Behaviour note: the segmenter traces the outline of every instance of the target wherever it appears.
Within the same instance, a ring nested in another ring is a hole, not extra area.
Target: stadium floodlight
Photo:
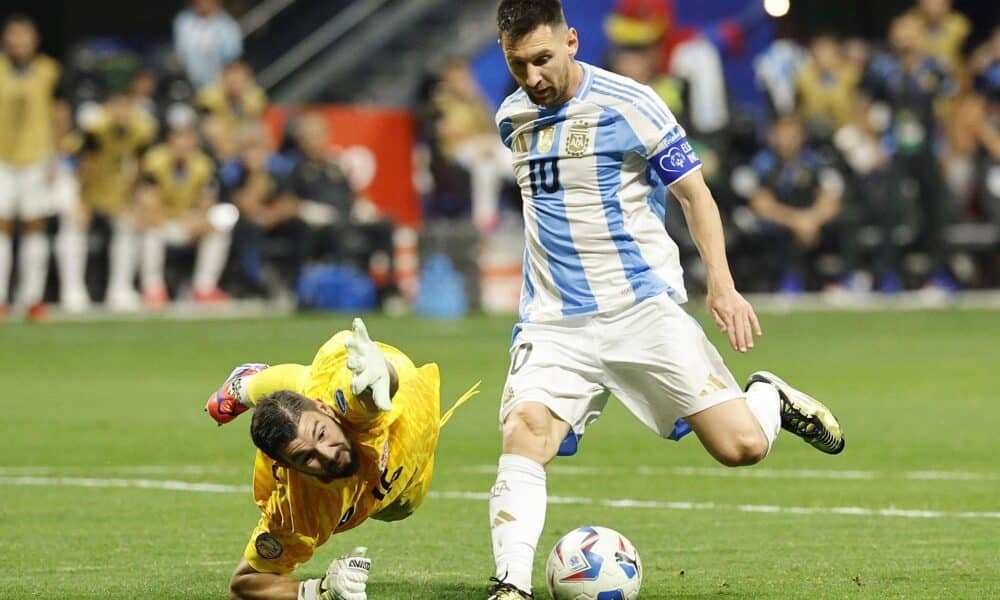
[[[775,18],[779,18],[784,16],[790,11],[790,0],[764,0],[764,8],[768,15]]]

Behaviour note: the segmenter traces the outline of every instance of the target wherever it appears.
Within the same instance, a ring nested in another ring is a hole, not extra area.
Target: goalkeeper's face
[[[360,459],[356,450],[346,436],[343,429],[333,419],[332,409],[317,400],[315,410],[303,411],[298,423],[296,437],[288,443],[283,452],[280,461],[288,467],[304,474],[324,479],[333,479],[353,476],[360,468]]]

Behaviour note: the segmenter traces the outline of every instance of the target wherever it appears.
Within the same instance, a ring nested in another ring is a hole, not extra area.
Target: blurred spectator
[[[325,116],[320,113],[308,113],[299,118],[296,129],[296,140],[301,153],[300,159],[290,175],[288,184],[292,194],[301,200],[301,216],[313,229],[313,246],[310,251],[311,258],[349,264],[370,275],[383,301],[398,293],[394,272],[393,224],[379,215],[376,207],[368,201],[356,196],[344,171],[329,155],[330,133]]]
[[[230,198],[239,210],[240,216],[236,232],[238,257],[244,273],[254,292],[288,291],[294,288],[301,268],[308,257],[310,242],[308,227],[299,217],[299,201],[288,187],[288,177],[291,167],[289,161],[272,152],[263,122],[246,123],[238,132],[239,159],[222,167],[220,177]]]
[[[154,71],[147,69],[138,69],[132,78],[129,87],[129,94],[135,107],[154,117],[157,113],[156,94],[158,83],[157,75]]]
[[[663,74],[659,71],[660,49],[655,44],[645,46],[623,46],[613,49],[609,66],[609,70],[651,87],[664,102],[675,116],[682,124],[686,124],[685,88],[682,81],[671,76]]]
[[[845,59],[842,49],[837,39],[830,35],[823,34],[816,37],[810,42],[810,55],[797,74],[797,87],[800,111],[811,137],[815,136],[821,139],[830,139],[837,128],[845,125],[853,119],[856,111],[856,97],[861,75],[859,70]]]
[[[219,79],[201,89],[196,96],[196,106],[206,114],[221,120],[224,125],[234,129],[245,122],[257,121],[262,117],[267,105],[267,98],[263,89],[256,84],[253,71],[246,61],[237,60],[229,63],[225,66]]]
[[[910,12],[894,19],[890,28],[889,37],[890,51],[878,54],[872,59],[863,81],[862,90],[872,101],[870,112],[879,125],[880,132],[888,137],[894,156],[894,169],[901,180],[900,189],[912,189],[922,213],[921,231],[924,244],[931,260],[930,286],[952,291],[957,286],[946,269],[946,252],[943,233],[954,212],[949,200],[934,146],[940,132],[935,109],[936,99],[952,95],[955,88],[953,79],[937,61],[921,49],[925,31],[922,21]]]
[[[431,99],[437,115],[435,126],[436,140],[445,159],[456,162],[467,170],[471,179],[472,216],[474,225],[482,231],[489,231],[495,228],[499,220],[499,206],[503,182],[514,178],[510,163],[510,153],[498,138],[491,112],[465,60],[453,60],[443,69]]]
[[[112,233],[109,249],[109,274],[105,303],[113,310],[135,310],[140,304],[134,285],[138,244],[135,226],[134,195],[139,179],[139,160],[146,149],[155,142],[158,130],[157,122],[125,90],[113,91],[107,102],[80,125],[85,139],[79,155],[80,208],[62,220],[60,234],[60,261],[63,266],[63,304],[71,311],[78,311],[88,302],[84,281],[87,258],[87,233],[94,215],[109,221]]]
[[[754,176],[746,182],[744,191],[749,197],[750,209],[766,223],[764,233],[771,241],[772,265],[780,281],[780,292],[797,293],[805,290],[807,277],[811,274],[810,261],[820,249],[838,248],[846,261],[842,276],[853,274],[853,233],[844,217],[842,198],[844,183],[839,173],[827,165],[819,155],[804,146],[804,134],[799,117],[792,112],[777,118],[770,135],[770,148],[757,155],[752,162]]]
[[[144,156],[142,162],[143,181],[138,190],[140,225],[143,235],[141,261],[141,280],[144,299],[150,308],[162,308],[169,300],[164,274],[167,246],[186,247],[197,241],[197,252],[193,281],[194,300],[204,303],[213,303],[226,300],[227,296],[218,289],[218,282],[228,257],[232,221],[223,218],[209,219],[214,215],[225,215],[224,211],[214,211],[217,195],[214,165],[210,158],[198,149],[198,137],[192,113],[186,123],[178,117],[172,125],[166,143],[150,149]]]
[[[205,86],[218,78],[224,66],[240,57],[242,53],[243,40],[239,24],[223,9],[221,0],[192,0],[190,8],[179,13],[174,22],[173,29],[174,49],[189,80],[198,88]]]
[[[991,37],[974,55],[972,65],[974,80],[974,90],[970,97],[967,110],[955,110],[964,120],[966,130],[972,132],[980,147],[977,165],[976,179],[980,202],[984,215],[995,225],[1000,226],[1000,26],[996,26]]]
[[[56,61],[38,53],[39,37],[35,24],[26,16],[13,16],[4,23],[2,34],[3,52],[0,56],[0,319],[6,317],[12,261],[12,234],[15,221],[20,220],[18,303],[29,310],[29,317],[44,319],[43,298],[49,263],[49,242],[46,232],[46,219],[54,213],[49,189],[55,175],[55,130],[58,108],[54,99],[59,85],[60,67]]]
[[[954,76],[959,76],[962,64],[962,48],[971,31],[971,25],[968,18],[952,9],[952,0],[918,0],[917,5],[907,13],[919,19],[923,23],[925,33],[921,41],[921,47],[927,54],[933,57]]]
[[[677,27],[673,0],[619,0],[605,27],[609,40],[618,47],[658,45],[660,52],[660,72],[672,75],[687,82],[690,98],[689,105],[690,133],[705,136],[721,132],[729,122],[729,115],[721,54],[742,52],[744,36],[766,18],[761,2],[750,3],[742,14],[701,29]]]
[[[797,79],[800,68],[808,56],[805,50],[793,40],[780,39],[775,41],[762,53],[753,60],[756,82],[768,99],[773,115],[784,115],[797,109]]]

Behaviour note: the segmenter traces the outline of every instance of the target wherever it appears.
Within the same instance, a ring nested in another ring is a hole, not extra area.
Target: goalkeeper
[[[324,578],[298,581],[288,575],[332,535],[354,528],[369,518],[385,521],[403,520],[419,507],[430,485],[439,430],[459,405],[476,393],[471,389],[443,418],[439,413],[439,371],[434,363],[417,368],[406,355],[391,346],[372,342],[362,320],[354,319],[353,332],[341,331],[320,348],[310,366],[245,364],[237,368],[209,400],[206,409],[221,426],[252,407],[251,437],[258,448],[252,489],[262,516],[229,583],[232,597],[245,599],[334,600],[366,600],[366,587],[371,561],[361,547],[331,564]]]

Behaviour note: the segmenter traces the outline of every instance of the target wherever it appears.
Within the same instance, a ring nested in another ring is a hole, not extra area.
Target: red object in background
[[[274,140],[280,144],[287,121],[304,112],[319,112],[326,115],[330,130],[330,154],[340,160],[356,193],[369,199],[378,207],[382,214],[398,225],[417,226],[421,223],[420,207],[413,181],[413,148],[415,139],[413,118],[406,110],[343,106],[276,106],[268,109],[265,118]]]

